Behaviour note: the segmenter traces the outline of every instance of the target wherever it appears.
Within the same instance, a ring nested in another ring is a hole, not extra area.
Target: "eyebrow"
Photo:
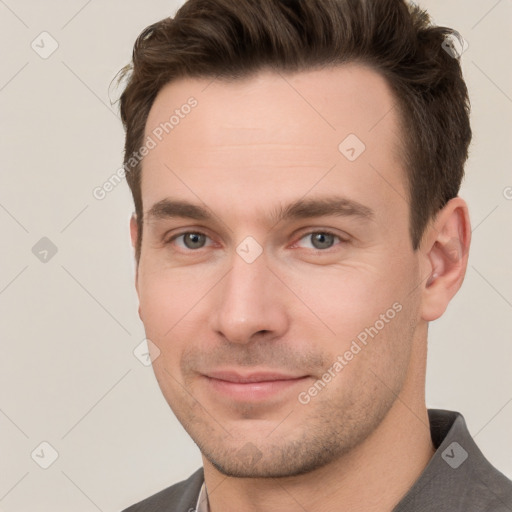
[[[372,209],[356,201],[338,196],[330,196],[319,198],[300,199],[287,205],[282,205],[272,210],[269,216],[269,221],[274,224],[284,221],[304,219],[326,216],[354,217],[364,220],[374,220],[375,214]],[[148,221],[175,218],[183,218],[204,221],[212,220],[214,216],[208,208],[185,201],[166,198],[155,203],[146,213]]]

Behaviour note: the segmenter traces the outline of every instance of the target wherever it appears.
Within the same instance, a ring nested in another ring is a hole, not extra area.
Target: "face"
[[[377,428],[410,377],[412,356],[420,318],[419,265],[409,237],[409,209],[403,165],[400,157],[398,116],[392,93],[381,75],[357,64],[340,67],[290,75],[265,72],[239,82],[183,79],[165,86],[156,99],[146,124],[146,135],[157,141],[143,161],[142,194],[144,208],[143,237],[137,280],[141,316],[153,353],[155,374],[167,402],[210,464],[228,476],[293,476],[328,464],[358,445]],[[177,118],[162,131],[177,108]],[[131,235],[137,237],[134,221]]]

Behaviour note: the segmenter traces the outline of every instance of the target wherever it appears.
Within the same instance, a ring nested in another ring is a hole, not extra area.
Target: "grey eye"
[[[312,244],[314,248],[319,249],[327,249],[331,247],[334,243],[336,236],[328,233],[319,232],[317,233],[313,233],[309,235]]]
[[[184,245],[189,249],[197,249],[201,248],[205,245],[206,241],[206,236],[203,234],[190,232],[192,233],[186,233],[182,235]]]

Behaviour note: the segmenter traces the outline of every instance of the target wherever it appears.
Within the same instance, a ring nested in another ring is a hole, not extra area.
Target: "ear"
[[[130,220],[130,231],[131,243],[134,250],[136,250],[137,243],[139,234],[138,233],[137,217],[135,213],[133,213]],[[139,265],[136,260],[135,275],[135,286],[139,299],[140,299],[139,289],[138,285],[139,275]],[[139,317],[142,319],[140,302],[139,300],[139,306],[138,311]]]
[[[133,248],[135,249],[137,244],[138,234],[137,217],[135,213],[133,213],[130,219],[130,229],[131,243]]]
[[[439,318],[445,311],[450,301],[460,288],[464,279],[467,266],[471,236],[471,229],[467,205],[463,199],[456,197],[449,201],[437,215],[424,234],[420,249],[423,255],[422,262],[422,276],[428,276],[422,284],[422,319],[428,322]]]

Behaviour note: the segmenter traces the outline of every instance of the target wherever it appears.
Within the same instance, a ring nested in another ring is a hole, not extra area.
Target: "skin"
[[[399,143],[400,125],[393,95],[384,78],[366,66],[351,65],[287,75],[264,71],[248,79],[229,83],[209,80],[181,79],[162,88],[147,119],[146,136],[192,95],[198,100],[198,106],[143,159],[142,191],[144,209],[142,249],[136,277],[140,316],[153,346],[155,375],[167,402],[202,452],[211,512],[316,510],[390,511],[420,475],[433,454],[424,395],[428,322],[440,317],[463,281],[471,235],[466,204],[458,197],[450,201],[427,226],[420,249],[414,252],[409,235],[409,203]],[[276,371],[305,378],[264,400],[236,400],[217,391],[205,374],[222,369],[241,371]],[[368,218],[356,215],[324,215],[275,221],[271,215],[288,203],[336,196],[359,203],[374,213]],[[350,347],[354,339],[398,302],[402,309],[306,404],[298,402],[299,393],[308,391]],[[160,217],[149,214],[154,205],[167,198],[206,207],[212,218]],[[353,163],[343,156],[337,146],[351,133],[364,142],[366,149]],[[235,250],[250,235],[262,248],[262,254],[249,264]],[[205,234],[185,246],[184,232]],[[138,236],[136,220],[132,217],[131,234],[134,247]],[[312,235],[327,231],[336,236]]]

